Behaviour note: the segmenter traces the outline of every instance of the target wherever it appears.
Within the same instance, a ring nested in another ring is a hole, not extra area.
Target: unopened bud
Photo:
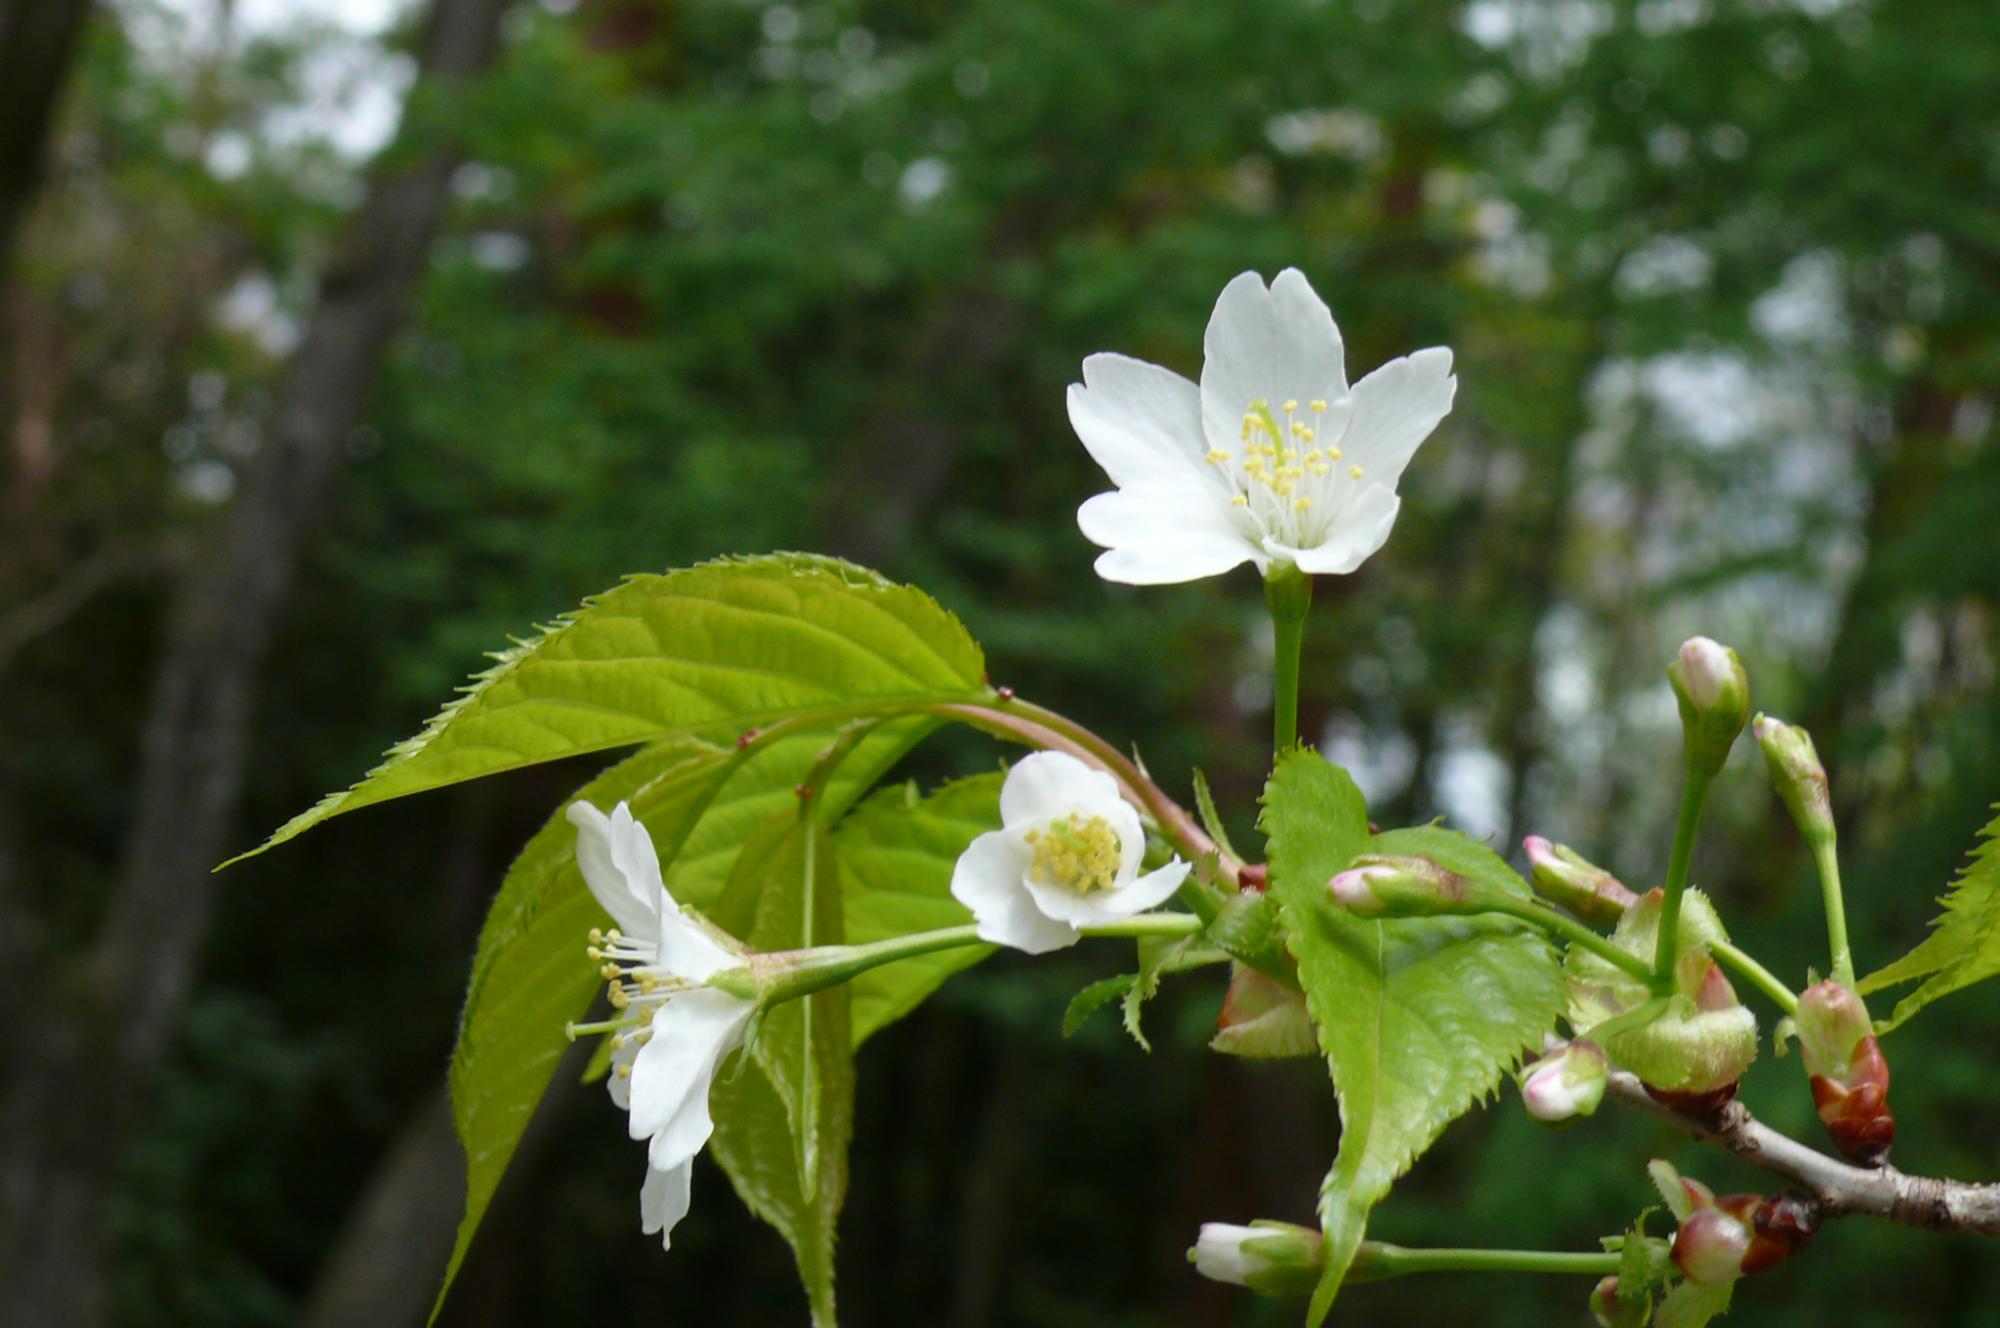
[[[1620,1279],[1614,1275],[1602,1279],[1591,1292],[1589,1307],[1595,1322],[1603,1328],[1646,1328],[1652,1317],[1652,1301],[1650,1295],[1628,1303],[1620,1297]]]
[[[1691,1282],[1720,1285],[1772,1267],[1808,1244],[1816,1233],[1819,1214],[1810,1201],[1788,1194],[1768,1198],[1757,1194],[1692,1195],[1693,1209],[1681,1220],[1671,1252],[1674,1262]]]
[[[1209,1045],[1214,1051],[1246,1058],[1280,1058],[1313,1055],[1318,1049],[1316,1033],[1305,1007],[1303,993],[1280,984],[1254,968],[1239,964],[1228,988],[1218,1022],[1218,1032]]]
[[[1268,1296],[1310,1295],[1319,1281],[1322,1261],[1322,1235],[1316,1230],[1276,1221],[1256,1221],[1247,1226],[1205,1222],[1188,1257],[1198,1273],[1212,1280],[1245,1286]]]
[[[1828,779],[1809,734],[1804,729],[1761,714],[1753,720],[1752,731],[1762,750],[1772,782],[1803,837],[1811,844],[1830,843],[1834,835]]]
[[[1749,715],[1749,685],[1747,675],[1734,651],[1706,637],[1695,637],[1685,642],[1667,671],[1678,700],[1684,731],[1688,769],[1709,776],[1719,771]]]
[[[1732,1214],[1715,1207],[1697,1209],[1679,1225],[1673,1247],[1672,1259],[1689,1281],[1701,1284],[1717,1284],[1731,1282],[1743,1276],[1743,1260],[1749,1249],[1753,1232]]]
[[[1538,836],[1528,836],[1523,844],[1532,868],[1532,884],[1537,892],[1586,921],[1614,926],[1637,896],[1609,872],[1593,864],[1569,848]]]
[[[1873,1164],[1885,1157],[1895,1137],[1894,1118],[1887,1101],[1890,1074],[1862,999],[1848,987],[1828,979],[1809,988],[1801,995],[1796,1019],[1801,1055],[1817,1110],[1838,1150],[1854,1161]]]
[[[1541,1122],[1557,1124],[1592,1115],[1603,1099],[1608,1078],[1608,1062],[1602,1049],[1592,1042],[1580,1039],[1530,1065],[1521,1081],[1521,1097],[1530,1115]]]
[[[1481,912],[1485,907],[1482,889],[1472,880],[1448,871],[1427,857],[1413,856],[1366,856],[1328,881],[1328,890],[1335,902],[1360,916],[1374,918]]]

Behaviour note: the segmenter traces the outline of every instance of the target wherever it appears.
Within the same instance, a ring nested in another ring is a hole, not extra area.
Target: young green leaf
[[[975,836],[998,827],[998,774],[956,781],[922,797],[910,785],[886,787],[861,804],[834,829],[834,840],[843,883],[847,941],[856,944],[971,922],[970,912],[949,893],[955,863]],[[851,982],[852,1034],[857,1047],[873,1033],[907,1014],[949,977],[990,955],[991,946],[975,945],[939,951],[871,969]]]
[[[1121,997],[1138,982],[1138,974],[1120,974],[1094,982],[1079,991],[1066,1008],[1062,1023],[1062,1033],[1065,1038],[1072,1037],[1095,1012]]]
[[[1496,1086],[1503,1074],[1552,1026],[1564,999],[1556,954],[1541,935],[1503,918],[1433,917],[1370,921],[1338,908],[1327,895],[1326,882],[1364,851],[1432,856],[1443,866],[1527,897],[1527,888],[1489,849],[1455,832],[1429,828],[1369,836],[1363,799],[1346,774],[1309,750],[1281,757],[1264,798],[1264,826],[1270,837],[1270,892],[1283,912],[1311,1013],[1337,1089],[1343,1126],[1338,1156],[1321,1189],[1320,1216],[1326,1236],[1325,1271],[1312,1303],[1310,1323],[1323,1322],[1362,1237],[1369,1210],[1448,1123]]]
[[[1943,900],[1944,914],[1935,921],[1933,933],[1904,957],[1863,979],[1858,987],[1863,994],[1926,977],[1916,990],[1900,1000],[1878,1031],[1888,1032],[1935,1000],[2000,973],[2000,817],[1985,826],[1971,859]]]
[[[1702,1284],[1683,1281],[1672,1289],[1662,1301],[1653,1320],[1654,1328],[1704,1328],[1713,1318],[1727,1313],[1736,1283]]]
[[[594,598],[541,634],[506,651],[417,735],[395,746],[365,780],[294,817],[245,858],[264,851],[333,816],[362,806],[541,762],[693,733],[724,736],[791,717],[895,713],[896,707],[985,696],[983,656],[957,620],[927,595],[834,559],[786,554],[714,562],[662,575],[639,575]]]

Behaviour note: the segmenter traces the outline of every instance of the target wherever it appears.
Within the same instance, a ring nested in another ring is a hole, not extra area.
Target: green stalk
[[[1810,848],[1821,883],[1833,978],[1851,989],[1855,984],[1855,973],[1847,932],[1844,910],[1844,899],[1839,873],[1837,848],[1832,835],[1813,837]]]
[[[1620,1033],[1647,1025],[1663,1015],[1671,1003],[1670,997],[1654,997],[1624,1012],[1603,1020],[1580,1033],[1578,1037],[1603,1045],[1605,1040]]]
[[[1622,1256],[1619,1252],[1574,1252],[1491,1249],[1415,1249],[1368,1241],[1361,1242],[1346,1280],[1352,1284],[1410,1275],[1453,1271],[1569,1274],[1600,1277],[1619,1273]]]
[[[1275,567],[1267,574],[1265,584],[1267,605],[1272,617],[1275,634],[1274,711],[1273,720],[1274,752],[1281,753],[1298,745],[1298,690],[1304,624],[1310,607],[1312,592],[1311,577],[1293,566]]]
[[[1484,910],[1523,920],[1609,962],[1642,981],[1650,981],[1652,972],[1645,961],[1619,947],[1582,924],[1544,905],[1510,899],[1503,902],[1485,903]]]
[[[1679,914],[1691,867],[1692,852],[1705,797],[1714,777],[1713,773],[1689,769],[1685,778],[1668,872],[1651,976],[1655,990],[1664,993],[1672,989],[1674,964],[1678,951],[1678,932]]]
[[[964,925],[888,938],[860,945],[836,945],[750,956],[748,974],[758,996],[768,1002],[781,1002],[825,990],[885,964],[953,948],[984,944],[973,924]],[[1203,924],[1197,916],[1179,913],[1150,913],[1110,923],[1083,926],[1078,929],[1086,938],[1180,938],[1201,931]],[[744,983],[712,980],[710,984],[729,989],[741,988]],[[741,977],[745,970],[730,970]]]
[[[1714,957],[1747,979],[1789,1015],[1797,1015],[1798,997],[1785,984],[1745,951],[1726,941],[1709,942],[1709,949]]]

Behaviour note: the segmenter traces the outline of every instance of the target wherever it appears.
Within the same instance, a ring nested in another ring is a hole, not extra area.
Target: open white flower
[[[978,836],[956,862],[951,892],[973,912],[981,939],[1037,954],[1075,944],[1083,926],[1116,922],[1156,906],[1175,893],[1191,866],[1177,859],[1151,873],[1140,874],[1146,839],[1136,810],[1122,798],[1113,778],[1064,753],[1042,752],[1025,757],[1008,772],[1000,794],[1001,829]]]
[[[649,1140],[648,1174],[641,1193],[642,1229],[669,1246],[672,1228],[688,1210],[693,1160],[713,1132],[707,1097],[720,1062],[740,1044],[756,1002],[703,984],[722,971],[743,967],[744,959],[688,914],[667,894],[651,838],[622,801],[609,817],[586,802],[570,805],[566,817],[578,830],[577,861],[588,887],[617,924],[610,932],[592,931],[590,954],[610,986],[610,1001],[621,1017],[612,1038],[611,1096],[627,1112],[630,1137]]]
[[[1095,566],[1105,579],[1136,584],[1179,582],[1220,574],[1250,560],[1262,572],[1290,564],[1308,573],[1350,573],[1386,541],[1400,507],[1395,485],[1416,449],[1450,410],[1456,385],[1450,350],[1438,346],[1390,361],[1349,388],[1342,340],[1330,313],[1299,271],[1286,268],[1267,288],[1259,274],[1246,271],[1223,288],[1207,328],[1200,387],[1169,370],[1119,354],[1096,354],[1083,361],[1083,382],[1069,388],[1069,416],[1086,448],[1117,488],[1084,502],[1077,519],[1085,536],[1107,549]]]

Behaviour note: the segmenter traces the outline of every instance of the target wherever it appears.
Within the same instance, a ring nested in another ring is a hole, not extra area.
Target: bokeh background
[[[1741,649],[1760,705],[1809,724],[1833,770],[1863,970],[1913,944],[2000,789],[2000,439],[2000,7],[1956,0],[1154,0],[8,0],[0,6],[0,769],[0,1321],[139,1325],[418,1324],[428,1306],[459,1204],[442,1077],[477,922],[511,855],[587,769],[526,772],[369,811],[217,877],[207,871],[410,733],[493,648],[628,572],[783,546],[835,551],[931,589],[984,641],[996,678],[1127,741],[1183,796],[1201,765],[1245,840],[1267,752],[1267,639],[1253,577],[1137,592],[1097,581],[1072,513],[1102,482],[1066,426],[1062,393],[1085,353],[1113,347],[1193,372],[1213,294],[1238,270],[1302,266],[1336,310],[1356,373],[1421,344],[1456,349],[1460,405],[1411,467],[1396,536],[1357,576],[1322,583],[1308,643],[1304,724],[1361,782],[1384,825],[1443,817],[1513,854],[1528,831],[1569,841],[1643,887],[1663,869],[1678,759],[1664,661],[1696,630]],[[1305,1218],[1338,1129],[1320,1066],[1235,1064],[1202,1051],[1220,1000],[1213,978],[1183,981],[1150,1010],[1150,1057],[1101,1020],[1065,1043],[1065,999],[1126,957],[1089,946],[1040,963],[996,958],[867,1047],[842,1256],[844,1314],[853,1325],[1267,1325],[1297,1314],[1198,1282],[1181,1257],[1202,1219]],[[599,1089],[555,1091],[445,1313],[448,1325],[801,1323],[787,1252],[706,1169],[671,1257],[637,1231],[638,1152]],[[1586,1248],[1649,1203],[1643,1161],[1664,1153],[1726,1190],[1758,1178],[1629,1118],[1541,1133],[1507,1095],[1454,1127],[1377,1214],[1391,1240]],[[1991,1322],[2000,1248],[1852,1222],[1741,1291],[1739,1317],[1772,1325]],[[2000,1177],[2000,990],[1956,995],[1890,1040],[1906,1167]],[[1816,955],[1817,901],[1797,840],[1743,749],[1720,786],[1696,868],[1744,941],[1795,977]],[[1351,1290],[1341,1323],[1581,1324],[1584,1283],[1459,1277]],[[1812,1125],[1792,1064],[1753,1069],[1746,1098],[1779,1125]],[[996,749],[965,738],[924,749],[919,778],[992,767]],[[54,1320],[23,1287],[82,1288]]]

